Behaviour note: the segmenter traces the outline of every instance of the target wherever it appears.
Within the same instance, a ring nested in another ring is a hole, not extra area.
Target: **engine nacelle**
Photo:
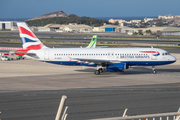
[[[126,69],[126,63],[112,63],[114,64],[110,64],[106,66],[106,71],[113,72],[121,71],[120,72],[127,70]]]

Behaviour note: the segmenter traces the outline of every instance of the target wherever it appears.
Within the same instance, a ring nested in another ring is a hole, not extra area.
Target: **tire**
[[[152,73],[155,74],[156,74],[156,70],[153,70]]]
[[[100,73],[100,71],[99,70],[95,70],[94,74],[97,75],[101,74]]]

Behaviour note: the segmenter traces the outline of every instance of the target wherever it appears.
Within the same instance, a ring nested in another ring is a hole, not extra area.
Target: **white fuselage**
[[[168,53],[167,51],[161,49],[153,48],[96,48],[92,49],[84,48],[43,48],[45,49],[36,50],[32,50],[28,51],[31,53],[35,52],[37,56],[37,60],[39,60],[53,63],[57,64],[72,65],[82,65],[80,61],[74,60],[77,58],[93,59],[98,60],[115,60],[120,63],[125,63],[128,65],[161,65],[168,64],[172,63],[176,61],[176,58]]]

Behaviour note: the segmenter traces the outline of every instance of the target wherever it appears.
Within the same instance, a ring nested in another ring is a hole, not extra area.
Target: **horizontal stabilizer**
[[[36,53],[26,53],[25,55],[31,56],[36,55]]]

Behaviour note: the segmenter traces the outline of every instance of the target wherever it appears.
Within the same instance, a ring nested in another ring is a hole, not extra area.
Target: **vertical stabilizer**
[[[17,22],[17,26],[18,26],[19,33],[22,43],[23,49],[30,50],[38,50],[44,47],[47,47],[43,45],[43,44],[36,36],[29,28],[25,22]]]
[[[86,48],[96,48],[97,36],[98,35],[94,35],[92,38],[91,42],[90,43]]]

